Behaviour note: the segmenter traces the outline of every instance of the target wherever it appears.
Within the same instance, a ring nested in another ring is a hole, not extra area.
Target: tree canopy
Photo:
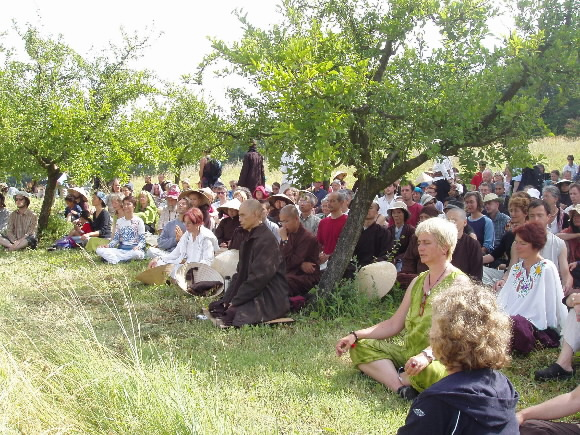
[[[138,55],[146,44],[146,39],[126,37],[122,47],[111,47],[109,51],[93,59],[84,58],[69,47],[59,38],[42,37],[36,29],[28,28],[22,35],[27,59],[21,60],[11,52],[6,52],[3,66],[0,71],[0,165],[8,173],[15,176],[22,174],[48,178],[46,193],[39,220],[40,232],[47,226],[57,180],[64,171],[82,182],[92,177],[116,175],[142,154],[154,160],[156,153],[138,153],[150,144],[130,117],[129,106],[141,97],[155,91],[148,72],[130,70],[128,63]]]
[[[253,26],[243,14],[238,15],[245,31],[242,39],[232,44],[213,39],[213,52],[201,67],[202,71],[218,60],[225,60],[229,66],[221,74],[240,74],[258,90],[253,94],[238,89],[231,92],[234,103],[267,141],[266,155],[277,162],[284,151],[299,156],[313,178],[327,177],[336,165],[345,164],[356,168],[359,188],[343,233],[321,284],[327,292],[341,276],[358,240],[366,211],[376,192],[437,155],[458,156],[464,166],[473,167],[477,158],[485,156],[492,162],[509,162],[518,166],[530,159],[527,146],[534,131],[545,127],[540,117],[547,99],[538,98],[539,85],[561,85],[577,94],[578,50],[577,6],[571,1],[544,0],[514,1],[503,4],[514,19],[513,31],[505,35],[491,35],[489,23],[503,11],[494,2],[483,0],[390,0],[284,0],[280,9],[284,19],[283,23],[264,30]]]

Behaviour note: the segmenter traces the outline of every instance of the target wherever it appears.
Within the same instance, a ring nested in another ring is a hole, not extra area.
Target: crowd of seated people
[[[396,266],[398,284],[407,291],[395,315],[376,325],[353,331],[338,341],[336,351],[340,356],[348,351],[355,367],[406,399],[422,398],[434,409],[441,406],[433,391],[444,392],[451,386],[437,383],[450,374],[466,383],[496,381],[511,402],[510,384],[494,372],[510,359],[493,364],[484,359],[469,361],[449,351],[453,344],[433,344],[433,338],[444,339],[431,329],[432,317],[460,308],[444,305],[445,294],[459,285],[476,291],[482,284],[495,298],[495,304],[478,299],[484,309],[501,310],[509,319],[511,338],[504,351],[526,354],[539,347],[561,347],[560,356],[548,367],[534,373],[537,380],[566,379],[574,375],[573,354],[579,349],[580,291],[580,185],[576,182],[578,170],[571,155],[561,177],[556,169],[543,177],[540,165],[514,176],[515,171],[492,172],[483,161],[469,184],[462,182],[457,171],[438,164],[415,183],[402,179],[382,188],[369,207],[345,277],[352,278],[360,268],[373,263],[390,262]],[[170,264],[172,277],[186,263],[194,262],[211,265],[216,255],[225,250],[239,250],[238,269],[224,295],[210,306],[210,312],[228,327],[262,323],[284,315],[292,308],[302,308],[308,301],[309,291],[318,283],[343,231],[356,190],[349,189],[346,173],[340,171],[328,185],[318,180],[302,189],[286,184],[245,186],[243,182],[229,181],[229,189],[220,181],[203,188],[169,183],[161,173],[156,184],[149,176],[141,190],[113,179],[108,196],[97,190],[91,197],[81,187],[68,190],[64,218],[82,223],[68,236],[110,264],[148,257],[150,267]],[[8,250],[36,247],[36,215],[29,210],[30,200],[26,191],[13,194],[17,210],[8,212],[4,195],[0,196],[0,244]],[[417,423],[410,413],[406,428],[410,431]],[[510,418],[503,423],[510,428],[515,420]],[[400,343],[387,340],[400,334]],[[441,321],[440,332],[450,327]],[[468,419],[462,423],[468,427],[474,422]],[[524,414],[518,421],[534,418]],[[447,415],[456,411],[453,407],[446,410]]]

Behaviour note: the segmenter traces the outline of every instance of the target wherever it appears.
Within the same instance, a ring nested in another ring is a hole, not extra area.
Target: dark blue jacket
[[[399,429],[398,434],[460,435],[519,434],[519,428],[515,414],[515,409],[519,396],[510,381],[500,372],[489,369],[457,372],[444,378],[421,393],[412,404],[404,426]]]

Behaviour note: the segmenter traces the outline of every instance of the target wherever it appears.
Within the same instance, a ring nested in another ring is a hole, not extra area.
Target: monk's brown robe
[[[297,296],[306,294],[313,287],[319,282],[321,273],[319,267],[319,254],[320,250],[318,242],[315,236],[304,228],[302,223],[297,232],[288,234],[288,242],[281,242],[280,249],[286,265],[286,277],[289,287],[289,296]],[[311,262],[316,264],[314,273],[310,274],[304,273],[301,268],[302,262]]]

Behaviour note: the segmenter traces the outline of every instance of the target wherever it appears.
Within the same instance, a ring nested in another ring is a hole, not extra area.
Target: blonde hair
[[[457,227],[452,223],[443,219],[438,218],[434,219],[429,219],[424,221],[417,226],[415,233],[417,237],[424,233],[433,235],[437,243],[440,247],[448,249],[447,256],[447,260],[451,260],[455,248],[457,243],[458,234]]]
[[[497,301],[497,296],[488,289],[470,282],[469,284],[455,284],[435,296],[432,301],[432,330],[430,334],[430,341],[434,354],[447,369],[474,370],[486,368],[495,369],[500,369],[508,365],[511,361],[509,352],[511,335],[511,321],[509,317],[500,307]]]

